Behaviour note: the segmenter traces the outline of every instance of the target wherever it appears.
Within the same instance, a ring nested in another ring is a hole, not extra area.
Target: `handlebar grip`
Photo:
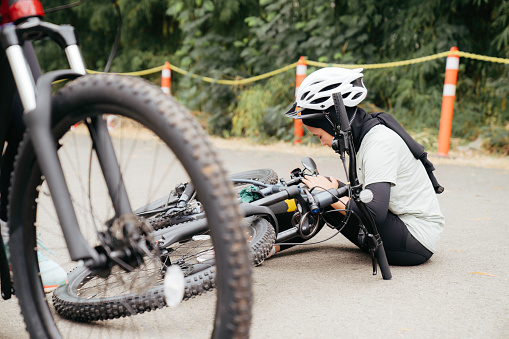
[[[342,97],[341,93],[335,93],[332,95],[333,99],[336,113],[339,119],[339,126],[341,131],[346,132],[350,131],[351,127],[349,122],[345,106]]]
[[[337,189],[331,189],[326,191],[322,191],[315,194],[314,196],[319,207],[321,208],[326,207],[338,201],[338,198],[348,195],[348,192],[349,186],[347,185]]]
[[[375,253],[377,258],[378,264],[380,268],[381,273],[384,280],[390,280],[392,277],[391,271],[389,266],[384,248],[383,243],[378,246],[378,247]]]
[[[264,206],[268,206],[287,199],[296,197],[300,195],[300,188],[297,186],[290,186],[277,193],[273,194],[252,202],[253,205]]]

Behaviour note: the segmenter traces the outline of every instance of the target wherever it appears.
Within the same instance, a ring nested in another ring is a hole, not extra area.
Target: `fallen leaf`
[[[413,331],[413,329],[404,329],[406,328],[398,330],[398,335],[402,336],[402,333],[408,331]]]
[[[468,274],[476,274],[490,276],[495,277],[499,277],[495,275],[494,275],[481,272],[472,272]]]

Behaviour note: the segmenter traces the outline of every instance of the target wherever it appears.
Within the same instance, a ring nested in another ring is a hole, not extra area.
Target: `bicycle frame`
[[[364,226],[367,231],[367,238],[368,244],[372,258],[373,270],[373,275],[377,274],[377,260],[380,267],[383,279],[390,280],[392,276],[385,254],[383,244],[371,214],[365,205],[360,199],[360,194],[362,187],[358,182],[355,170],[355,160],[350,159],[349,168],[351,183],[337,189],[331,189],[327,191],[321,191],[313,194],[306,192],[307,188],[300,188],[296,184],[301,183],[299,179],[288,185],[283,186],[277,185],[267,187],[271,194],[249,203],[258,207],[268,207],[273,213],[278,214],[286,212],[286,203],[282,203],[288,199],[296,199],[300,207],[299,211],[302,216],[300,224],[277,234],[276,243],[282,243],[298,236],[302,231],[306,231],[310,232],[310,224],[306,217],[310,214],[315,214],[320,213],[319,210],[328,206],[338,201],[340,197],[348,196],[355,200],[356,204],[367,222]],[[271,193],[275,191],[279,191],[276,193]]]
[[[233,178],[229,179],[236,184],[251,184],[259,187],[263,187],[260,191],[262,197],[249,203],[242,203],[241,207],[246,217],[255,215],[267,217],[275,228],[277,237],[275,243],[283,243],[294,238],[301,236],[305,239],[314,235],[318,224],[317,218],[311,223],[308,217],[312,215],[317,216],[322,214],[323,209],[338,201],[340,197],[347,196],[355,200],[358,207],[367,222],[362,228],[366,231],[367,243],[373,262],[373,275],[377,274],[377,259],[384,280],[389,280],[392,276],[386,258],[382,242],[379,234],[370,212],[360,198],[362,187],[358,182],[355,164],[355,150],[351,148],[349,168],[349,176],[351,183],[340,188],[311,193],[307,187],[298,185],[302,183],[303,173],[300,169],[292,170],[292,179],[286,182],[282,180],[280,184],[270,185],[253,179]],[[187,239],[198,232],[206,231],[207,225],[204,213],[200,213],[189,216],[182,216],[170,227],[156,231],[151,234],[162,248],[179,241]],[[154,208],[142,209],[133,212],[140,215],[153,215],[170,211],[182,199],[177,196],[170,196],[160,199],[154,204]],[[297,204],[301,216],[299,224],[280,232],[276,215],[294,211]],[[317,174],[316,166],[311,158],[304,158],[303,163],[305,168]],[[194,186],[188,183],[182,196],[193,195],[187,189]],[[296,203],[288,203],[288,200],[296,200]],[[171,203],[161,207],[164,201]]]
[[[38,0],[23,1],[3,0],[1,10],[3,23],[0,27],[0,42],[7,59],[12,77],[7,77],[7,84],[2,84],[2,90],[7,92],[2,101],[12,100],[14,92],[13,85],[19,94],[23,108],[23,119],[33,144],[38,161],[49,188],[62,229],[71,259],[75,261],[84,261],[88,267],[100,267],[102,260],[95,249],[91,248],[81,233],[57,152],[58,148],[51,131],[51,97],[52,83],[57,80],[73,79],[86,74],[86,70],[73,27],[66,25],[59,26],[42,20],[42,6]],[[105,121],[101,118],[86,123],[111,197],[116,216],[132,214],[131,208],[122,177]],[[33,65],[28,64],[27,59],[36,59],[36,55],[25,55],[32,50],[21,47],[30,40],[38,39],[48,37],[55,41],[65,52],[70,68],[69,70],[60,70],[47,73],[34,80],[33,72],[40,70],[32,70]],[[2,121],[8,120],[9,110],[2,112]],[[0,133],[0,142],[4,145],[6,133]],[[1,69],[6,69],[5,65],[0,65]]]
[[[345,106],[340,92],[332,95],[334,103],[334,112],[314,113],[306,116],[309,118],[325,116],[333,126],[334,134],[331,146],[335,152],[339,154],[344,164],[345,162],[345,153],[349,154],[349,165],[347,176],[349,195],[354,201],[367,222],[364,226],[367,232],[366,242],[372,257],[373,275],[377,275],[377,260],[384,280],[390,280],[392,276],[385,252],[383,243],[372,215],[361,198],[362,186],[359,182],[357,175],[356,164],[356,152],[354,146],[353,137]],[[330,193],[326,203],[321,205],[319,200],[307,193],[311,212],[319,210],[316,207],[325,207],[336,201],[330,201],[332,197],[339,199],[339,197],[347,195],[345,190],[342,188]],[[254,202],[254,204],[265,206],[270,205],[285,199],[285,193],[281,192]],[[307,225],[301,225],[302,231],[306,230]],[[301,210],[303,218],[307,215]],[[282,241],[278,237],[277,241]],[[292,234],[287,235],[291,238]]]

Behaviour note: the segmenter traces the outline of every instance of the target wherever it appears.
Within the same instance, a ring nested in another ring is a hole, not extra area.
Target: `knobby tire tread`
[[[229,257],[231,271],[226,278],[223,289],[233,289],[236,293],[230,293],[231,297],[223,299],[223,305],[217,305],[216,312],[222,312],[224,326],[219,329],[215,327],[213,337],[225,336],[243,338],[248,337],[251,318],[251,280],[249,258],[245,245],[245,236],[238,227],[233,226],[241,221],[241,212],[237,205],[232,203],[236,198],[229,182],[224,179],[227,175],[220,163],[217,154],[208,141],[208,137],[196,120],[189,114],[187,110],[172,98],[165,95],[157,88],[143,79],[108,74],[87,76],[76,79],[58,92],[53,102],[65,107],[65,100],[86,100],[87,90],[92,93],[107,102],[116,100],[117,105],[122,105],[122,101],[135,102],[143,106],[156,106],[158,114],[165,117],[171,131],[178,131],[191,149],[191,155],[195,163],[201,164],[200,174],[210,187],[208,199],[215,201],[219,206],[218,220],[227,225],[222,239],[217,240],[228,245],[222,257]],[[24,243],[21,210],[25,208],[24,194],[19,191],[23,187],[22,179],[28,177],[18,154],[10,189],[10,204],[17,204],[9,213],[9,220],[14,220],[16,224],[11,231],[11,240],[18,243],[10,247],[14,270],[14,282],[27,328],[30,333],[36,336],[45,331],[45,325],[40,319],[37,309],[31,306],[39,301],[29,298],[41,298],[39,293],[41,288],[27,283],[30,274],[23,269],[27,259],[22,247]],[[162,305],[161,294],[156,291],[147,291],[143,298],[133,301],[134,306],[139,313],[152,310]],[[82,321],[93,321],[95,315],[99,313],[108,318],[122,317],[118,302],[104,307],[83,310],[84,315]],[[30,141],[26,136],[20,146],[20,154],[29,147]],[[204,291],[199,288],[191,288],[191,294],[198,294]],[[64,309],[67,305],[55,305]],[[103,93],[97,90],[94,88],[102,88]],[[202,279],[210,279],[205,274]],[[200,286],[209,286],[202,282]]]
[[[254,217],[251,222],[256,223],[259,231],[261,231],[261,236],[256,239],[253,239],[249,245],[252,258],[252,263],[254,266],[258,266],[262,264],[269,254],[272,248],[275,243],[276,239],[275,229],[271,223],[265,219],[261,217]]]
[[[268,220],[258,217],[257,217],[249,221],[250,222],[261,223],[260,227],[264,228],[263,236],[249,244],[252,258],[252,262],[254,266],[258,266],[262,264],[269,254],[276,241],[276,235],[274,227]],[[230,178],[240,178],[256,180],[268,184],[273,185],[278,183],[278,175],[273,169],[256,169],[254,170],[246,171],[230,175]],[[246,186],[246,184],[239,183],[234,186]]]
[[[78,268],[71,272],[68,277],[69,283],[65,286],[61,287],[58,292],[53,294],[53,303],[59,314],[65,318],[73,321],[86,322],[102,320],[113,319],[126,316],[129,309],[124,305],[129,305],[130,308],[136,310],[140,313],[153,310],[164,306],[163,291],[162,287],[150,290],[140,294],[135,294],[123,297],[112,297],[107,300],[95,301],[91,300],[84,303],[67,290],[80,283],[89,272],[84,268]],[[257,237],[249,244],[252,258],[252,264],[256,266],[261,265],[270,252],[276,238],[274,227],[265,219],[260,217],[252,217],[247,219],[257,230]],[[185,286],[184,301],[188,300],[209,291],[215,287],[216,267],[213,266],[202,271],[193,274],[185,278]],[[152,300],[153,304],[147,305],[145,300]]]

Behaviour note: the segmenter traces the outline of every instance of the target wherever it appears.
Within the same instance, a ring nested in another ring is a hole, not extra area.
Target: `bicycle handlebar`
[[[344,105],[341,93],[334,93],[332,96],[333,98],[335,110],[336,115],[339,123],[339,127],[342,132],[347,132],[351,130],[350,124],[348,118],[346,111],[345,105]]]
[[[377,248],[375,252],[375,256],[376,256],[381,273],[384,280],[389,280],[392,278],[392,274],[389,265],[384,248],[384,246],[382,242],[381,242]]]
[[[349,195],[351,191],[357,192],[360,189],[357,181],[356,173],[354,173],[352,178],[356,184],[352,186],[346,185],[340,188],[316,192],[312,192],[299,186],[302,181],[302,175],[294,177],[287,182],[281,181],[281,184],[269,185],[255,180],[243,181],[249,183],[265,187],[259,191],[264,197],[254,201],[251,204],[259,206],[275,206],[279,203],[287,199],[297,199],[305,205],[302,212],[308,212],[315,214],[321,209],[331,205],[336,202],[342,197]],[[371,242],[373,258],[373,274],[375,275],[377,271],[377,262],[384,280],[390,280],[392,276],[385,252],[384,247],[374,221],[369,211],[358,195],[354,195],[353,197],[356,202],[363,215],[368,219],[367,226],[368,233],[372,236]],[[341,116],[348,121],[345,110]],[[241,182],[236,179],[231,179],[236,182]],[[350,165],[356,161],[351,160]],[[307,225],[302,229],[307,228]]]
[[[299,186],[289,186],[276,193],[267,196],[258,200],[253,201],[252,204],[259,206],[268,206],[290,198],[294,198],[301,195],[301,190]]]
[[[322,208],[326,207],[338,201],[340,197],[342,197],[348,195],[349,189],[350,187],[351,186],[347,185],[337,189],[330,189],[325,191],[321,191],[313,194],[315,201],[321,209]]]

